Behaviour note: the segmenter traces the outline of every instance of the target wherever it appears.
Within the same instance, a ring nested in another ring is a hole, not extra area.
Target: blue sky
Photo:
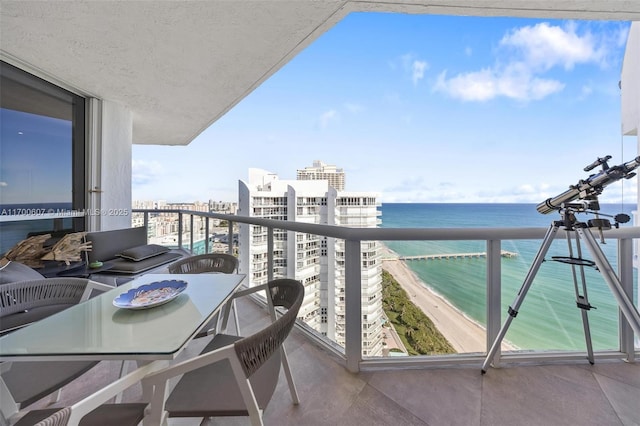
[[[319,160],[345,169],[347,190],[378,192],[382,202],[539,202],[556,195],[590,175],[582,169],[600,156],[611,155],[610,166],[635,158],[636,138],[621,137],[619,81],[629,23],[621,22],[572,21],[363,13],[351,14],[312,44],[186,147],[133,145],[133,200],[164,200],[178,202],[205,200],[237,201],[238,181],[247,179],[249,167],[262,168],[278,174],[281,179],[295,179],[295,171]],[[636,179],[609,186],[600,201],[636,200]]]
[[[72,202],[72,128],[71,121],[6,109],[0,109],[0,122],[2,122],[2,131],[0,138],[1,165],[0,170],[0,204],[45,203]]]

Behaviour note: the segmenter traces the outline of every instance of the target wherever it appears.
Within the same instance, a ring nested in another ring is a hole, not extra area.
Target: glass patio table
[[[0,362],[0,370],[10,368],[11,362],[94,360],[133,360],[138,362],[138,366],[154,362],[161,368],[178,355],[221,309],[241,284],[246,275],[240,274],[147,274],[72,307],[22,328],[0,338]],[[186,282],[186,287],[180,294],[163,304],[142,309],[124,308],[114,306],[114,299],[132,289],[152,283],[177,280]],[[19,410],[0,377],[0,410],[6,419]],[[143,398],[147,398],[149,390],[143,386]],[[140,381],[144,378],[143,372],[149,369],[140,369]]]
[[[237,274],[148,274],[135,279],[130,282],[0,338],[0,361],[75,360],[173,360],[189,342],[207,323],[229,299],[244,279],[245,275]],[[166,280],[180,280],[187,283],[185,290],[174,299],[161,305],[143,309],[125,309],[114,306],[113,299],[131,289],[143,285]]]

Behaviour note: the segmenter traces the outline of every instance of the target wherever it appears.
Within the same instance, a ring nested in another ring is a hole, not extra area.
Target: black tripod
[[[508,316],[498,335],[492,345],[482,366],[482,375],[486,372],[496,353],[512,321],[516,316],[520,307],[559,228],[563,226],[566,231],[569,250],[569,257],[554,257],[553,260],[569,264],[572,268],[577,307],[581,310],[589,363],[593,364],[594,360],[587,311],[593,308],[588,301],[584,271],[584,266],[593,266],[597,268],[610,288],[617,302],[620,309],[636,334],[640,336],[640,314],[624,291],[620,280],[614,271],[592,233],[590,227],[611,228],[610,222],[605,219],[594,219],[585,224],[576,220],[574,208],[568,207],[560,210],[562,220],[554,221],[547,231],[542,244],[513,303],[508,310]],[[581,239],[593,257],[594,261],[583,259],[580,244]],[[578,285],[578,270],[582,284],[582,294]],[[575,257],[573,250],[573,241],[576,245]]]

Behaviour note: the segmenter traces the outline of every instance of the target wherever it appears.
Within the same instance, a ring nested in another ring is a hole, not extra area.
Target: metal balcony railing
[[[133,213],[144,215],[144,224],[148,226],[150,214],[173,213],[178,215],[178,246],[183,246],[183,235],[189,235],[189,248],[194,249],[193,217],[203,217],[205,221],[204,234],[205,242],[210,236],[210,219],[228,221],[228,234],[233,236],[235,223],[264,226],[267,230],[267,244],[268,280],[274,279],[273,270],[274,232],[291,231],[333,238],[343,241],[345,268],[344,272],[345,280],[345,348],[341,347],[303,324],[299,324],[300,328],[312,339],[342,359],[348,370],[355,372],[363,369],[394,368],[404,368],[428,364],[447,365],[481,363],[501,330],[503,318],[501,292],[501,243],[507,240],[543,240],[548,229],[539,228],[355,228],[277,220],[184,210],[158,210],[134,209]],[[394,357],[363,357],[362,320],[361,264],[362,260],[361,243],[371,241],[484,241],[486,248],[486,345],[484,353],[429,356]],[[625,292],[629,295],[633,295],[634,260],[633,239],[640,238],[640,227],[624,227],[603,231],[606,239],[617,240],[618,248],[617,258],[618,274]],[[499,349],[493,362],[538,362],[546,360],[584,360],[584,353],[576,351],[518,351],[501,353]],[[636,356],[633,330],[621,314],[618,324],[619,344],[618,350],[596,351],[595,358],[622,358],[633,360]],[[556,236],[559,240],[565,237],[565,231],[560,230]],[[233,253],[234,247],[232,237],[227,252]]]

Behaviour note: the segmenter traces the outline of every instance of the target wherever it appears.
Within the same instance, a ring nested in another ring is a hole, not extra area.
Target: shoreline
[[[486,328],[467,316],[443,297],[425,285],[407,265],[404,261],[398,259],[397,255],[385,246],[383,246],[382,268],[391,274],[394,278],[407,293],[411,301],[423,311],[433,322],[438,329],[451,344],[458,353],[486,353]],[[513,350],[517,348],[504,341],[501,346],[503,350]]]

